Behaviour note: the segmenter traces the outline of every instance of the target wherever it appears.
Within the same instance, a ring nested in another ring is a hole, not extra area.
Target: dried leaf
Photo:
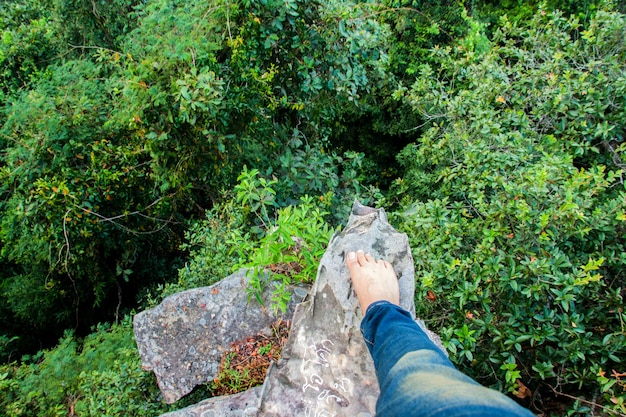
[[[516,382],[519,388],[515,394],[515,396],[521,399],[532,397],[532,393],[530,389],[518,379]]]

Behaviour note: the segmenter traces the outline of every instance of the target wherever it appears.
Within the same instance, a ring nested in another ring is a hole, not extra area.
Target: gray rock
[[[257,415],[260,397],[262,390],[262,386],[258,386],[237,394],[227,396],[210,398],[192,406],[176,411],[164,414],[160,417],[253,417]]]
[[[279,318],[290,318],[296,302],[301,301],[302,297],[293,296],[288,312],[278,317],[263,307],[253,298],[249,300],[245,290],[249,279],[246,275],[246,271],[242,270],[226,278],[213,286],[188,290],[168,297],[160,304],[154,308],[141,312],[134,317],[134,331],[144,370],[149,370],[155,373],[159,387],[167,403],[173,403],[193,390],[196,386],[213,380],[217,373],[222,353],[230,348],[231,343],[257,334]],[[262,297],[265,305],[269,305],[269,289]]]
[[[401,306],[415,316],[414,293],[414,266],[407,236],[398,232],[389,225],[384,210],[368,208],[355,201],[347,226],[332,238],[319,266],[316,281],[307,300],[308,288],[294,288],[288,317],[292,317],[292,328],[280,361],[270,367],[264,385],[232,396],[213,398],[163,417],[255,416],[347,416],[370,417],[374,415],[379,390],[372,359],[365,345],[359,328],[362,316],[345,263],[345,253],[361,249],[392,264],[399,280]],[[168,297],[159,307],[135,316],[135,332],[144,368],[154,370],[164,396],[171,403],[187,393],[196,385],[214,379],[222,353],[229,348],[232,342],[257,333],[277,319],[253,300],[249,304],[245,291],[247,280],[244,270],[213,286],[189,291]],[[431,337],[445,353],[438,338],[429,332]],[[423,321],[417,323],[426,330]],[[262,299],[270,299],[267,292]]]
[[[332,238],[328,248],[320,263],[317,279],[312,291],[312,299],[298,306],[292,322],[292,329],[281,359],[268,373],[259,411],[259,416],[276,416],[285,417],[297,415],[316,416],[373,416],[379,390],[372,359],[364,343],[359,327],[362,316],[344,260],[346,253],[360,249],[387,260],[392,264],[399,279],[401,305],[414,316],[414,266],[407,236],[396,231],[388,224],[385,211],[369,208],[355,202],[349,221],[345,229]]]

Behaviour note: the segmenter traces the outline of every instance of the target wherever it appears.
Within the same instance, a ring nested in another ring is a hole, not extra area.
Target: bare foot
[[[384,300],[399,305],[399,289],[398,280],[393,268],[389,262],[382,260],[375,260],[373,256],[360,250],[356,252],[349,252],[346,257],[346,263],[350,273],[353,285],[360,303],[364,315],[368,306],[374,302]]]

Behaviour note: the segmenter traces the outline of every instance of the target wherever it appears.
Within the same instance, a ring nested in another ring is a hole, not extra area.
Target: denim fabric
[[[369,306],[361,325],[361,330],[374,362],[381,392],[377,404],[377,417],[414,416],[441,416],[450,417],[473,416],[517,416],[532,417],[532,413],[501,393],[482,386],[456,369],[441,350],[437,347],[404,309],[385,301],[380,301]]]

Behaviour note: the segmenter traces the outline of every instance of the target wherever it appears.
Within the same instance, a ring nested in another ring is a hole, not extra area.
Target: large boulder
[[[333,237],[325,254],[321,260],[311,299],[299,305],[294,316],[291,332],[279,363],[271,368],[267,376],[259,411],[259,416],[273,416],[288,417],[296,415],[317,416],[374,416],[379,389],[372,360],[363,340],[359,327],[362,317],[345,262],[345,253],[360,249],[387,260],[392,264],[399,280],[401,305],[414,316],[414,267],[407,236],[396,231],[388,222],[384,211],[374,209],[355,203],[348,223],[344,230]]]
[[[212,286],[193,289],[169,296],[158,306],[140,313],[134,317],[134,330],[143,368],[154,372],[158,384],[167,403],[172,403],[189,393],[198,385],[212,381],[216,376],[222,355],[234,342],[268,329],[275,320],[290,318],[295,304],[308,293],[308,289],[293,288],[293,296],[286,314],[277,315],[262,306],[252,296],[249,300],[246,289],[249,278],[246,270],[241,270]],[[269,305],[270,295],[268,290],[262,297],[265,305]]]

